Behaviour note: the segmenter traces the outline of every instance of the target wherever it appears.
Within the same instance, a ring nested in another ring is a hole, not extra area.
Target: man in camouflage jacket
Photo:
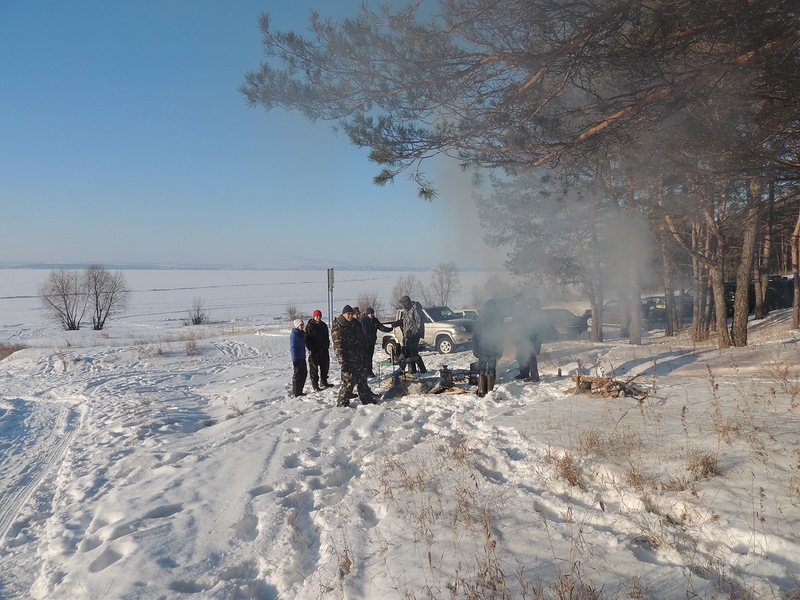
[[[354,388],[358,389],[359,398],[362,404],[374,404],[377,397],[369,388],[367,382],[364,352],[364,336],[360,325],[353,317],[353,309],[349,305],[345,305],[340,316],[335,319],[332,326],[331,335],[337,359],[340,364],[342,382],[337,401],[337,406],[349,406],[350,398]]]
[[[409,369],[411,373],[416,373],[418,366],[421,373],[426,373],[427,370],[422,359],[419,355],[419,351],[420,341],[424,334],[424,318],[422,312],[421,305],[416,301],[412,301],[409,296],[405,295],[400,298],[400,303],[404,310],[404,312],[401,319],[392,323],[393,326],[401,326],[403,331],[403,353],[408,361]]]

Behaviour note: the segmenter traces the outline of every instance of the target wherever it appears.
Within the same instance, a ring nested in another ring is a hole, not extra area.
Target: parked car
[[[642,298],[642,310],[644,321],[648,323],[661,323],[665,321],[667,313],[666,306],[666,297],[662,295],[663,296],[648,296]]]
[[[553,341],[563,339],[576,339],[582,336],[588,329],[589,312],[582,315],[577,315],[565,308],[547,308],[535,310],[533,314],[537,328],[537,332],[543,341]],[[524,305],[526,299],[519,295],[514,297],[494,298],[493,300],[509,329],[507,334],[513,339],[514,320],[517,315],[520,304]]]
[[[420,345],[422,347],[432,347],[442,354],[448,354],[453,352],[460,346],[464,346],[471,343],[475,324],[474,319],[468,319],[446,306],[429,306],[422,308],[424,333]],[[379,332],[379,337],[377,341],[390,357],[398,356],[403,342],[403,333],[401,327],[395,327],[392,332]],[[403,309],[398,309],[394,320],[401,320],[403,313]]]
[[[540,332],[540,337],[545,341],[551,341],[559,339],[579,339],[589,330],[588,321],[591,313],[581,315],[577,315],[566,309],[560,308],[547,308],[541,310],[543,326]]]
[[[660,320],[663,321],[666,314],[666,302],[664,296],[648,296],[641,299],[643,323],[654,323]],[[608,325],[621,326],[623,322],[629,320],[629,315],[627,306],[622,304],[619,300],[610,300],[604,304],[602,310],[603,318],[603,324]],[[591,326],[591,318],[589,318],[589,326]]]
[[[475,309],[463,309],[457,312],[461,314],[462,318],[473,320],[477,320],[479,316],[479,311]]]

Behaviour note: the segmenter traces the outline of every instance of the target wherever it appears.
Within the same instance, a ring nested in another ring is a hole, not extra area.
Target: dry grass
[[[244,416],[245,412],[244,409],[240,407],[237,402],[231,402],[228,407],[230,411],[228,415],[227,419]]]
[[[6,344],[0,344],[0,361],[6,358],[15,352],[29,347],[23,344],[15,343],[10,343]]]
[[[199,346],[195,340],[188,340],[185,344],[185,352],[187,356],[196,356],[200,354]]]
[[[687,458],[687,469],[694,479],[698,480],[703,479],[709,479],[720,474],[720,468],[718,456],[715,454],[697,451],[692,451]]]
[[[578,462],[574,456],[569,452],[559,455],[548,450],[546,457],[549,462],[553,464],[559,477],[564,480],[572,486],[583,489],[582,477],[578,467]]]

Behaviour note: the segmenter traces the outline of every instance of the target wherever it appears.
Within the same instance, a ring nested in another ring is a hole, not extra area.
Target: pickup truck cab
[[[430,306],[422,308],[424,334],[421,340],[420,346],[434,347],[440,354],[449,354],[455,351],[457,347],[472,343],[475,321],[471,319],[465,319],[458,313],[445,306]],[[395,327],[392,332],[379,332],[378,342],[391,358],[397,357],[403,344],[403,333],[401,327]],[[398,309],[394,321],[402,319],[404,309]]]

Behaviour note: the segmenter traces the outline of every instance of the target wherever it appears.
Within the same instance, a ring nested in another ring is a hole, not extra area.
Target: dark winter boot
[[[417,366],[415,361],[412,361],[409,365],[409,372],[412,374],[416,374],[417,370]]]
[[[362,405],[372,404],[376,404],[379,396],[375,394],[370,390],[363,390],[363,393],[360,389],[359,393],[359,397]]]
[[[487,392],[493,390],[495,385],[496,375],[494,374],[489,374],[487,377]]]
[[[336,406],[339,407],[347,407],[350,405],[350,401],[343,387],[339,393]]]
[[[427,370],[423,361],[421,357],[417,356],[417,362],[419,369],[420,373],[425,374],[423,373],[427,373]]]
[[[484,374],[479,374],[478,378],[477,395],[479,397],[483,397],[487,394],[488,381],[488,377]]]
[[[538,370],[538,361],[534,355],[531,359],[529,373],[529,377],[525,380],[533,382],[539,382],[540,378]]]

